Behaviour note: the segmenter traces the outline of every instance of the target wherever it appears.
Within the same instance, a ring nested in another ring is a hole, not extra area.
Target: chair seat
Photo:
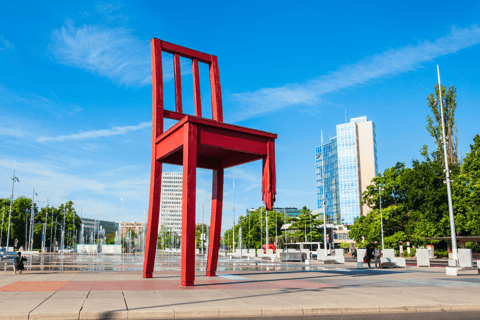
[[[185,115],[180,121],[158,137],[155,143],[156,160],[166,164],[183,165],[184,128],[187,123],[193,124],[197,129],[197,167],[205,169],[226,168],[262,159],[267,155],[268,149],[267,142],[276,139],[277,135],[271,133],[219,122],[199,117],[189,115]]]

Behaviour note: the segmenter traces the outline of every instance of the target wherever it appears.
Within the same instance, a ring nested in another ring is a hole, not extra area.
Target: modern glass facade
[[[340,211],[338,206],[339,198],[338,187],[339,189],[338,168],[337,145],[337,138],[332,138],[330,142],[321,146],[316,148],[316,164],[317,186],[317,201],[319,212],[323,214],[323,207],[325,207],[327,223],[332,224],[340,224]],[[325,206],[323,204],[323,193],[325,189]],[[323,184],[323,179],[325,179],[325,184]]]
[[[340,196],[340,207],[342,222],[345,224],[353,224],[355,218],[360,216],[359,193],[358,156],[358,145],[355,122],[351,122],[349,123],[337,125],[338,153],[339,190]]]
[[[323,207],[325,207],[327,223],[351,225],[362,213],[361,201],[362,181],[361,177],[363,174],[363,189],[369,184],[378,171],[376,139],[376,132],[373,122],[368,122],[366,117],[352,118],[349,123],[340,124],[336,126],[337,137],[333,138],[327,143],[316,148],[317,199],[319,212],[323,213]],[[363,159],[371,159],[362,164],[360,154],[362,154]],[[323,192],[325,192],[325,206],[323,202]],[[359,140],[359,135],[364,140]],[[361,135],[358,133],[361,128]]]

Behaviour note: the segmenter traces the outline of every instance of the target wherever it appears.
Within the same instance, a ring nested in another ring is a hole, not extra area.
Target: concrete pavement
[[[214,278],[206,278],[203,272],[198,272],[194,288],[180,288],[179,271],[156,272],[153,279],[142,279],[140,273],[93,272],[27,272],[22,275],[13,275],[9,272],[0,272],[0,319],[133,319],[210,318],[324,315],[373,314],[388,313],[466,311],[480,311],[480,276],[474,271],[463,271],[459,277],[446,277],[444,268],[425,268],[409,267],[405,269],[383,270],[358,270],[348,263],[345,267],[327,266],[304,271],[224,271]]]

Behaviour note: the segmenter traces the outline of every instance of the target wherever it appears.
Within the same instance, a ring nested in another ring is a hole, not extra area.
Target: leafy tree
[[[114,232],[107,234],[106,237],[106,244],[115,244],[115,232]]]
[[[433,159],[426,159],[424,161],[412,160],[412,168],[406,168],[404,164],[398,163],[393,167],[387,169],[372,180],[372,183],[363,194],[363,203],[368,204],[373,210],[366,216],[359,217],[351,228],[350,235],[358,243],[363,241],[367,244],[372,243],[381,243],[380,199],[378,187],[382,187],[381,196],[385,243],[386,247],[396,247],[399,241],[409,240],[413,245],[438,244],[439,249],[446,249],[449,243],[438,240],[423,241],[422,238],[446,237],[450,236],[450,223],[446,185],[444,184],[445,174],[442,163]],[[453,181],[452,186],[452,193],[456,232],[457,236],[480,236],[480,135],[476,135],[468,153],[463,160],[462,164],[452,164],[450,168]]]
[[[470,151],[466,156],[460,168],[460,172],[456,176],[452,186],[452,197],[454,206],[456,230],[458,235],[465,235],[480,236],[480,135],[477,134],[474,139],[474,144],[471,146]]]
[[[81,225],[81,219],[76,213],[73,207],[73,202],[69,201],[57,208],[49,206],[48,211],[48,219],[46,222],[46,215],[47,211],[46,207],[39,210],[36,204],[34,206],[35,213],[34,228],[34,248],[37,249],[41,248],[42,235],[43,231],[43,223],[47,223],[46,245],[50,247],[50,242],[55,236],[58,242],[61,238],[61,227],[63,224],[63,217],[65,213],[66,225],[66,235],[65,240],[66,245],[72,245],[77,242],[73,239],[79,233]],[[27,239],[29,231],[31,206],[32,200],[25,197],[20,197],[15,199],[12,205],[11,227],[10,236],[10,241],[9,245],[13,246],[15,239],[18,239],[19,246],[25,246],[26,242],[25,231],[27,228]],[[10,199],[0,199],[0,214],[4,220],[2,234],[1,244],[6,246],[6,241],[8,230],[9,209],[10,203]],[[75,228],[72,226],[75,221]],[[51,231],[53,228],[53,237]],[[57,222],[55,225],[55,218]]]
[[[323,241],[323,234],[319,234],[318,225],[323,224],[323,220],[319,220],[319,215],[312,215],[311,211],[305,205],[302,209],[301,213],[288,229],[294,231],[293,236],[295,241],[305,242],[310,242],[310,239],[315,242]]]
[[[262,238],[265,245],[266,241],[266,219],[265,208],[262,207],[256,210],[250,212],[246,215],[239,218],[235,226],[235,242],[238,247],[238,234],[241,226],[242,234],[242,243],[244,247],[248,248],[250,242],[250,247],[259,249],[261,246],[261,240]],[[268,219],[269,243],[274,243],[276,231],[280,239],[284,240],[281,236],[281,226],[289,220],[285,218],[283,214],[277,211],[267,211]],[[233,227],[225,231],[224,238],[225,245],[231,248],[233,245]],[[262,220],[259,219],[261,215]]]
[[[459,164],[458,147],[458,142],[457,129],[455,117],[455,111],[457,106],[456,101],[456,88],[452,86],[447,91],[444,85],[441,89],[444,112],[445,132],[447,147],[447,153],[449,164]],[[435,160],[443,162],[443,144],[442,135],[441,112],[441,105],[436,102],[440,99],[438,83],[435,87],[435,99],[433,93],[428,96],[427,101],[428,106],[431,110],[433,112],[434,118],[427,116],[427,124],[426,128],[433,138],[437,147],[437,151],[433,153]],[[425,145],[422,150],[423,157],[428,157],[428,151]]]

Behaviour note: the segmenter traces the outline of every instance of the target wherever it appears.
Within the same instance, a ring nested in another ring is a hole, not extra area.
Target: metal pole
[[[383,222],[383,218],[381,202],[381,191],[383,191],[385,190],[380,188],[382,187],[379,184],[379,202],[380,206],[381,220],[381,227],[382,245],[382,251],[384,251],[385,250],[384,245],[384,237]]]
[[[42,232],[43,230],[42,239],[42,252],[47,251],[45,250],[46,244],[46,237],[48,221],[48,214],[49,200],[47,197],[47,201],[46,212],[44,226]]]
[[[322,178],[322,206],[324,215],[324,222],[323,220],[324,228],[324,256],[327,256],[327,244],[326,240],[327,236],[326,219],[325,196],[325,185],[324,164],[324,154],[323,135],[323,131],[321,131],[321,148],[322,170],[321,174]]]
[[[8,229],[6,250],[8,250],[9,244],[10,234],[11,224],[12,206],[13,200],[14,194],[13,196],[14,191],[14,187],[15,179],[18,183],[19,181],[19,180],[15,175],[15,162],[14,165],[12,180],[12,193],[10,199],[10,203],[9,218]]]
[[[312,242],[312,225],[311,216],[311,212],[309,212],[310,222],[310,242]]]
[[[235,201],[234,184],[234,179],[233,181],[233,214],[233,226],[232,241],[233,251],[231,252],[235,253]]]
[[[202,203],[202,225],[201,238],[202,252],[202,256],[204,253],[204,239],[203,241],[204,237],[204,203]]]
[[[24,250],[27,250],[28,252],[27,244],[28,246],[28,216],[29,215],[25,214],[25,246]]]
[[[248,251],[250,254],[250,233],[251,221],[250,217],[251,219],[250,215],[251,217],[251,212],[248,213],[249,222],[249,226],[248,241]]]
[[[35,187],[34,185],[33,192],[31,210],[30,220],[29,237],[28,245],[29,249],[27,250],[32,251],[33,249],[33,240],[34,222],[35,211],[34,198],[36,194],[35,191]]]
[[[268,212],[266,209],[266,252],[268,255],[269,243],[269,236],[268,219]]]
[[[4,218],[6,206],[6,199],[4,199],[3,213],[2,216],[2,226],[0,232],[0,247],[3,246],[3,232],[4,222]]]
[[[456,239],[456,231],[454,218],[452,196],[451,192],[450,177],[450,173],[448,161],[446,141],[445,130],[445,123],[444,116],[443,101],[442,97],[440,77],[439,67],[437,64],[437,69],[439,89],[439,95],[441,110],[442,132],[443,145],[446,177],[447,191],[448,199],[449,215],[451,232],[452,242],[453,259],[455,262],[455,266],[458,266],[457,260],[458,260],[457,244]]]
[[[305,240],[303,241],[307,242],[306,226],[306,217],[304,217],[304,232]]]
[[[260,223],[261,225],[260,230],[261,240],[260,249],[262,249],[263,243],[263,207],[261,207],[260,214]]]

